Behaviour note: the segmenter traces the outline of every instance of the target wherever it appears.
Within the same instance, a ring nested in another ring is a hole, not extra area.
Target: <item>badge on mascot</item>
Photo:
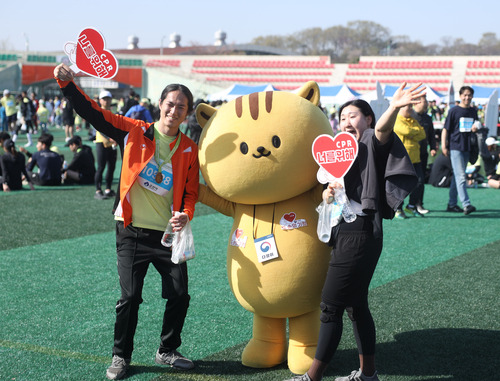
[[[101,33],[95,29],[90,27],[82,30],[77,37],[77,42],[67,42],[64,47],[64,50],[72,64],[71,69],[75,74],[83,73],[96,78],[109,80],[116,76],[118,69],[118,61],[111,51],[105,48],[105,40]]]

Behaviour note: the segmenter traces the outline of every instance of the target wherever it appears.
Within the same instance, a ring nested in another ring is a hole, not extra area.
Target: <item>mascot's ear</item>
[[[204,128],[204,127],[208,121],[217,111],[217,109],[207,104],[202,103],[197,106],[197,107],[195,111],[196,115],[196,118],[201,127]]]
[[[315,105],[318,106],[320,101],[320,94],[319,87],[317,83],[313,81],[309,81],[296,92],[296,94],[308,100]]]

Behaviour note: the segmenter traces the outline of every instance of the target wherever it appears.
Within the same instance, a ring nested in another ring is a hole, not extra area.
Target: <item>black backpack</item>
[[[445,188],[450,186],[453,174],[450,158],[441,154],[435,158],[435,160],[431,167],[431,170],[428,182],[435,187],[443,187]]]

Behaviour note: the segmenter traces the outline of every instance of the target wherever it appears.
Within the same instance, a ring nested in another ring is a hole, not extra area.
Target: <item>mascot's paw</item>
[[[303,374],[307,372],[312,364],[315,354],[317,346],[316,345],[312,346],[294,345],[290,343],[288,351],[288,366],[291,372],[297,374]]]
[[[280,342],[278,343],[274,342],[264,341],[252,338],[246,346],[242,355],[242,364],[245,366],[255,368],[268,368],[276,366],[286,361],[286,342]]]

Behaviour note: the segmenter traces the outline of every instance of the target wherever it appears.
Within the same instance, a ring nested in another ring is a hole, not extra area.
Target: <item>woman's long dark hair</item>
[[[349,101],[345,103],[340,107],[339,112],[339,117],[342,113],[342,111],[345,107],[349,106],[353,106],[358,108],[365,117],[370,116],[371,116],[372,120],[370,126],[370,128],[374,128],[376,124],[376,120],[375,115],[370,105],[365,101],[361,99],[357,99],[355,100]]]
[[[3,146],[5,151],[8,152],[14,156],[17,156],[18,152],[16,150],[14,141],[10,139],[8,139],[3,142]]]

